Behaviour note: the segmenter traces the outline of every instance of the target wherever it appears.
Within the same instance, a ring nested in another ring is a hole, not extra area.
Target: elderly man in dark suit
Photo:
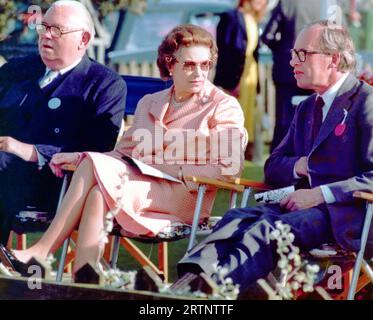
[[[264,165],[266,182],[274,187],[294,185],[303,186],[282,200],[280,204],[268,204],[255,207],[230,210],[215,228],[213,233],[188,253],[178,265],[179,273],[203,271],[210,275],[214,274],[214,263],[227,268],[233,281],[241,285],[241,291],[245,291],[258,279],[266,276],[276,265],[278,258],[275,245],[268,237],[277,219],[290,225],[295,237],[295,244],[304,250],[312,249],[324,243],[335,242],[345,249],[358,250],[360,246],[360,239],[364,216],[364,204],[354,200],[352,195],[355,190],[373,191],[373,88],[357,79],[350,73],[354,68],[355,63],[353,42],[345,28],[322,21],[307,26],[299,35],[292,51],[291,63],[298,86],[311,89],[315,92],[297,107],[294,119],[286,136]]]
[[[113,71],[89,59],[86,55],[87,48],[94,35],[94,26],[88,10],[77,1],[56,1],[47,12],[40,23],[36,25],[39,36],[38,46],[40,55],[9,61],[0,70],[0,242],[6,244],[13,218],[19,211],[30,205],[44,211],[54,212],[61,181],[54,176],[46,164],[53,154],[64,151],[108,151],[113,149],[120,127],[125,105],[126,87],[124,81]]]

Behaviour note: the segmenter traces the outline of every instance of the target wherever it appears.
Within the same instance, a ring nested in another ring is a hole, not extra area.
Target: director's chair
[[[367,244],[369,237],[373,236],[372,232],[373,226],[372,222],[373,208],[373,193],[356,191],[353,195],[356,198],[366,201],[366,210],[364,222],[361,234],[361,245],[358,252],[349,252],[338,248],[337,250],[342,252],[342,256],[346,257],[345,264],[342,257],[343,271],[344,290],[341,292],[333,296],[334,301],[343,299],[354,300],[355,294],[369,284],[373,284],[373,273],[372,269],[373,255],[372,248],[367,248]],[[264,183],[241,178],[234,178],[230,182],[244,187],[243,195],[241,203],[241,207],[246,207],[250,196],[255,190],[267,191],[272,189]],[[332,255],[327,259],[333,259]],[[350,262],[346,260],[351,259]]]
[[[243,192],[243,187],[234,184],[205,177],[187,176],[183,178],[187,181],[191,181],[199,185],[192,225],[184,224],[179,224],[175,226],[171,226],[168,231],[152,236],[147,236],[139,237],[124,235],[118,224],[111,234],[114,238],[111,249],[110,260],[110,268],[116,268],[120,245],[127,250],[129,254],[143,266],[148,266],[167,283],[168,281],[168,242],[180,240],[185,238],[189,238],[187,249],[188,252],[195,244],[197,235],[207,235],[219,220],[220,217],[212,216],[208,219],[201,220],[200,218],[203,201],[208,188],[221,189],[231,191],[230,208],[234,208],[236,203],[238,192]],[[158,244],[158,265],[155,265],[132,240],[136,240],[145,243],[154,244]],[[57,274],[57,280],[61,282],[65,264],[72,262],[73,256],[72,254],[66,262],[66,258],[70,242],[69,238],[64,242]],[[74,170],[74,166],[67,166],[63,169],[70,171]]]

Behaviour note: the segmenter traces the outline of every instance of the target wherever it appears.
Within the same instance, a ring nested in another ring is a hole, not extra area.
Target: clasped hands
[[[309,208],[314,207],[324,202],[324,198],[320,187],[309,189],[301,189],[297,190],[289,195],[280,202],[280,206],[288,211],[293,211],[305,209]],[[308,162],[307,157],[302,157],[295,163],[295,171],[298,176],[303,177],[308,177]]]
[[[25,161],[36,162],[38,161],[37,153],[34,145],[25,143],[18,140],[12,137],[8,136],[0,136],[0,151],[1,151],[13,154],[19,157]],[[54,154],[49,164],[52,171],[57,177],[63,177],[61,166],[68,164],[77,164],[80,158],[80,153],[76,152],[71,153],[60,153]]]
[[[57,153],[53,155],[49,163],[49,166],[54,174],[58,177],[63,177],[63,173],[61,168],[63,165],[72,164],[77,164],[80,158],[80,153],[76,152],[72,152],[74,153]]]

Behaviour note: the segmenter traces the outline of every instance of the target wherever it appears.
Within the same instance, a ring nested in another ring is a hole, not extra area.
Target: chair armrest
[[[185,175],[184,180],[189,181],[191,181],[198,184],[203,184],[213,186],[222,189],[224,189],[239,192],[243,192],[244,188],[243,186],[237,185],[227,182],[215,179],[205,177],[193,176],[186,176]]]
[[[260,190],[270,190],[273,189],[264,183],[256,181],[246,179],[242,178],[233,178],[229,180],[232,183],[246,187],[249,187]]]
[[[353,193],[353,197],[358,198],[371,202],[373,202],[373,193],[358,191],[356,191]]]
[[[224,189],[240,192],[243,192],[244,187],[237,185],[218,180],[205,177],[187,176],[183,178],[188,181],[192,181],[196,183],[201,184],[211,185],[219,188]],[[68,164],[64,165],[60,167],[65,171],[75,171],[77,167],[76,165]]]
[[[77,166],[72,164],[64,164],[66,165],[62,165],[61,168],[62,170],[67,171],[74,172],[76,170]]]

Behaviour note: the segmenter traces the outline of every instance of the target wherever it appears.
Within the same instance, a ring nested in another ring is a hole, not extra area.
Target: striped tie
[[[51,83],[54,79],[56,79],[59,74],[59,71],[48,70],[48,71],[43,78],[39,81],[39,85],[41,89],[45,87]]]
[[[322,124],[323,116],[322,109],[324,105],[324,102],[321,96],[318,96],[315,102],[314,108],[313,119],[312,132],[313,142],[314,142]]]

